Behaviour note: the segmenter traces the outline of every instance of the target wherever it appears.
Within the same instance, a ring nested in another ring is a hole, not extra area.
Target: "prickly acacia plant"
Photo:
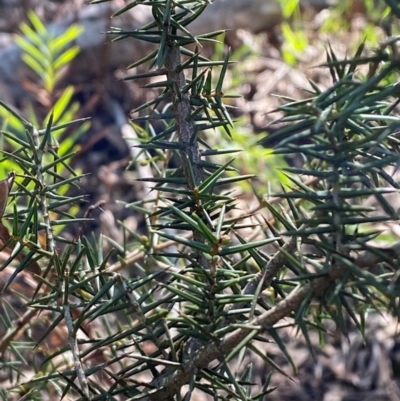
[[[245,263],[253,255],[260,267],[267,261],[255,248],[277,241],[273,237],[254,242],[247,241],[235,233],[241,222],[227,216],[237,201],[227,188],[230,183],[250,178],[246,176],[224,177],[233,160],[219,166],[210,157],[230,153],[211,149],[202,137],[204,130],[222,128],[229,134],[232,123],[223,100],[222,86],[228,66],[228,57],[217,63],[201,56],[197,48],[223,31],[193,37],[185,27],[205,9],[207,2],[194,1],[178,6],[170,1],[162,2],[137,2],[152,7],[155,22],[135,32],[111,31],[121,38],[131,36],[158,44],[158,49],[130,67],[150,62],[149,73],[127,78],[166,77],[156,85],[162,89],[159,97],[139,109],[152,108],[152,114],[146,119],[162,121],[163,130],[156,134],[150,125],[151,140],[139,147],[151,164],[153,176],[145,180],[154,183],[154,196],[127,206],[146,214],[149,229],[146,236],[130,233],[135,240],[128,244],[113,244],[126,257],[114,265],[107,265],[110,254],[103,256],[103,236],[94,244],[82,236],[70,241],[54,234],[54,226],[83,222],[67,214],[66,207],[81,199],[60,195],[60,188],[79,179],[65,161],[72,155],[58,155],[52,133],[64,127],[52,126],[52,117],[44,129],[39,130],[5,105],[2,106],[26,127],[24,139],[13,139],[20,145],[11,153],[3,152],[5,157],[17,163],[24,173],[16,182],[17,191],[10,191],[14,175],[1,183],[7,190],[2,203],[15,200],[14,213],[5,215],[5,224],[2,239],[10,255],[1,267],[6,280],[2,288],[4,294],[13,284],[20,302],[5,305],[6,326],[2,346],[2,366],[8,375],[9,384],[2,394],[4,399],[23,396],[39,400],[45,391],[50,397],[79,395],[84,399],[117,399],[173,396],[185,384],[189,384],[187,398],[197,388],[213,394],[223,391],[244,392],[242,388],[230,389],[229,383],[238,381],[226,363],[239,351],[230,349],[232,355],[210,373],[193,359],[200,348],[206,345],[215,346],[224,335],[236,327],[230,316],[245,314],[251,309],[238,310],[254,298],[241,293],[242,283],[253,275]],[[219,349],[211,349],[203,355],[201,365],[224,355]],[[127,280],[116,272],[124,267],[131,268],[134,279]],[[27,364],[35,367],[35,379],[24,381]],[[29,281],[38,283],[28,297],[23,287]],[[33,330],[25,333],[32,342],[22,342],[20,335],[28,325]],[[168,168],[173,157],[180,161],[177,169]],[[56,174],[61,165],[67,167],[64,175]],[[20,352],[25,346],[39,355]],[[21,304],[28,308],[26,315],[20,315]],[[213,75],[212,67],[219,67],[220,75]],[[242,373],[244,380],[251,375],[251,370]],[[195,52],[184,48],[192,44],[196,47]],[[253,302],[251,315],[258,313]],[[6,270],[11,263],[15,270]]]
[[[1,267],[2,271],[11,263],[15,268],[2,288],[3,292],[26,272],[38,284],[30,297],[14,293],[29,308],[25,315],[18,316],[19,309],[10,301],[2,318],[9,328],[0,341],[1,370],[8,372],[9,384],[0,393],[4,400],[24,396],[29,399],[73,397],[83,400],[139,400],[190,399],[198,390],[215,398],[262,399],[269,391],[269,377],[255,378],[252,363],[242,363],[248,355],[260,357],[273,368],[279,370],[259,345],[274,340],[291,364],[292,360],[279,334],[284,325],[276,325],[285,317],[285,326],[297,327],[309,342],[309,330],[324,331],[323,320],[333,320],[341,330],[349,316],[361,330],[368,311],[394,308],[400,290],[397,283],[399,244],[382,249],[372,243],[379,234],[372,225],[377,222],[398,220],[398,213],[385,197],[400,188],[393,173],[398,166],[398,118],[395,113],[398,101],[397,72],[399,65],[397,38],[389,38],[373,56],[365,57],[361,46],[354,58],[339,62],[329,49],[327,66],[335,83],[326,91],[313,84],[310,98],[280,107],[287,125],[265,139],[277,143],[275,153],[301,155],[304,167],[285,170],[293,185],[272,202],[259,195],[260,205],[273,215],[271,221],[258,221],[256,215],[236,217],[230,213],[238,204],[229,184],[252,177],[239,175],[226,177],[233,160],[220,165],[214,160],[229,152],[208,146],[206,131],[221,128],[229,134],[232,123],[224,102],[223,84],[229,63],[228,56],[218,63],[200,55],[201,45],[221,32],[192,36],[189,23],[199,16],[210,1],[137,0],[121,9],[115,16],[139,5],[151,7],[155,21],[135,31],[110,30],[117,40],[132,38],[156,44],[156,50],[130,66],[146,65],[148,72],[132,75],[126,79],[158,78],[148,86],[159,88],[159,96],[136,111],[151,110],[136,121],[145,120],[150,139],[139,146],[140,160],[149,163],[152,176],[142,179],[154,187],[147,198],[125,206],[146,215],[147,231],[144,236],[125,228],[127,241],[114,245],[123,257],[115,264],[108,263],[110,254],[103,255],[103,236],[91,242],[82,235],[71,242],[53,234],[55,224],[81,223],[63,209],[77,200],[58,193],[58,188],[78,180],[71,168],[65,176],[57,174],[57,166],[66,162],[51,145],[52,121],[40,131],[17,115],[26,128],[26,136],[12,154],[3,154],[18,163],[26,174],[16,178],[12,175],[0,184],[0,212],[9,199],[15,204],[13,213],[1,213],[0,238],[11,254]],[[25,380],[22,347],[31,345],[18,340],[18,336],[29,323],[34,330],[37,316],[49,318],[32,345],[48,342],[51,352],[43,355],[32,379]],[[241,220],[252,217],[260,237],[255,241],[241,235],[241,229],[250,227]],[[363,78],[356,67],[371,62],[369,75]],[[374,198],[381,211],[377,214],[363,201]],[[44,163],[43,153],[51,154],[54,161]],[[155,120],[161,129],[152,128]],[[55,336],[59,341],[55,350]]]

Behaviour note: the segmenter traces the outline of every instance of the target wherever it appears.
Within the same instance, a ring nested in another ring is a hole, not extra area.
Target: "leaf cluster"
[[[7,156],[22,170],[13,192],[13,175],[1,183],[1,206],[12,200],[14,211],[1,217],[4,224],[0,238],[10,252],[0,271],[13,265],[13,272],[1,291],[5,292],[19,276],[30,271],[37,285],[29,296],[19,295],[28,311],[22,317],[11,305],[2,316],[10,332],[0,340],[1,367],[9,373],[11,385],[1,394],[4,399],[23,389],[25,396],[39,400],[44,389],[61,399],[71,395],[81,400],[136,400],[189,399],[199,391],[220,399],[261,400],[270,393],[270,375],[256,382],[253,364],[245,361],[260,358],[273,370],[286,375],[264,350],[272,339],[290,364],[294,364],[280,335],[287,326],[302,332],[311,350],[310,331],[317,330],[323,338],[325,319],[332,320],[344,331],[350,319],[363,331],[367,312],[395,308],[399,294],[397,279],[398,245],[383,250],[373,242],[379,235],[373,224],[398,220],[398,213],[385,196],[400,189],[395,174],[398,167],[398,73],[397,38],[389,38],[372,57],[365,57],[362,45],[352,59],[338,60],[330,47],[326,64],[334,84],[325,91],[312,82],[309,98],[301,101],[288,100],[280,109],[284,126],[261,141],[266,146],[273,140],[275,154],[300,155],[303,167],[283,167],[288,185],[271,201],[256,193],[260,204],[273,218],[267,221],[254,212],[237,214],[238,200],[231,184],[252,179],[231,166],[236,149],[215,149],[209,145],[205,131],[223,129],[229,136],[234,132],[223,86],[229,65],[229,51],[218,61],[202,56],[201,45],[214,40],[221,31],[192,36],[188,26],[212,1],[134,0],[115,13],[115,17],[140,5],[150,7],[155,21],[136,30],[113,29],[108,32],[116,40],[131,38],[155,44],[157,49],[126,68],[135,71],[126,80],[155,79],[146,86],[158,90],[157,96],[136,110],[132,126],[145,135],[130,168],[145,160],[152,174],[139,180],[151,186],[151,194],[125,207],[146,216],[146,233],[136,233],[120,222],[126,238],[121,245],[105,237],[65,239],[53,229],[59,225],[85,223],[89,217],[77,219],[62,208],[82,199],[62,194],[62,186],[78,184],[79,176],[68,164],[69,154],[58,154],[51,139],[57,128],[51,114],[43,129],[39,129],[2,104],[25,127],[25,137],[9,134],[19,146]],[[34,342],[52,344],[53,336],[61,330],[62,343],[43,356],[32,380],[23,382],[19,362],[26,362],[18,347],[16,322],[34,325],[28,318],[38,314],[51,317]],[[109,241],[119,253],[118,262],[111,263],[112,252],[104,253],[104,241]],[[370,72],[365,78],[358,73],[358,66],[370,62]],[[371,199],[377,203],[378,213],[366,202]],[[228,155],[228,162],[218,163],[220,155]],[[23,198],[26,209],[15,206]],[[146,72],[137,72],[137,66],[148,67]]]

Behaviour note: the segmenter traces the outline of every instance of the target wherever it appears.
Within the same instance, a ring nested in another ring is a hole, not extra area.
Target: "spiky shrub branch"
[[[171,314],[165,318],[170,330],[175,326],[183,336],[172,337],[169,331],[161,331],[170,339],[172,359],[178,344],[185,343],[179,368],[167,368],[150,383],[155,388],[147,392],[150,399],[163,399],[176,393],[178,388],[186,383],[192,383],[185,397],[190,397],[196,387],[208,392],[228,391],[226,386],[202,370],[213,360],[226,356],[229,361],[243,346],[254,352],[251,340],[266,329],[286,352],[273,325],[285,316],[292,316],[306,337],[309,328],[306,322],[310,314],[310,302],[313,295],[330,294],[321,300],[321,308],[335,301],[338,312],[331,316],[342,329],[343,313],[347,312],[359,324],[344,292],[334,297],[339,288],[345,288],[350,275],[349,264],[358,272],[376,263],[376,250],[366,243],[373,235],[350,235],[345,231],[353,224],[364,225],[380,219],[369,216],[360,203],[368,196],[376,196],[388,208],[381,191],[358,175],[349,176],[349,169],[346,165],[358,160],[361,142],[369,149],[360,149],[368,155],[377,146],[368,136],[349,146],[346,122],[357,115],[364,105],[360,100],[368,93],[377,91],[379,81],[394,69],[395,62],[376,79],[370,77],[363,93],[354,77],[359,55],[345,65],[329,63],[336,85],[324,93],[315,86],[316,97],[281,109],[287,116],[281,121],[292,124],[267,138],[279,142],[275,153],[288,154],[299,152],[304,155],[305,165],[303,169],[288,169],[288,173],[316,176],[315,185],[309,187],[291,175],[296,190],[281,194],[281,198],[288,199],[289,210],[286,218],[264,200],[259,200],[273,213],[278,224],[270,228],[272,235],[282,231],[293,238],[286,245],[281,239],[272,237],[257,243],[249,243],[233,231],[234,222],[227,220],[227,212],[236,201],[215,190],[218,185],[225,182],[223,176],[229,165],[219,166],[200,157],[216,154],[200,137],[201,130],[223,126],[228,132],[231,121],[223,104],[222,86],[229,59],[223,60],[221,73],[215,88],[211,87],[211,73],[206,69],[214,63],[199,56],[198,50],[191,52],[182,46],[197,43],[213,35],[194,37],[185,29],[189,21],[200,13],[207,2],[189,1],[183,6],[171,1],[153,3],[138,1],[130,4],[116,14],[120,14],[140,3],[152,7],[155,22],[135,32],[111,31],[119,40],[129,36],[157,43],[159,48],[143,60],[133,63],[132,68],[149,61],[149,72],[128,77],[134,79],[161,75],[166,77],[159,85],[162,89],[161,96],[144,107],[155,106],[165,101],[171,104],[156,116],[165,121],[165,129],[141,148],[162,151],[173,150],[181,162],[181,168],[169,171],[169,177],[155,177],[150,180],[165,199],[161,209],[156,206],[151,216],[154,231],[150,231],[151,243],[157,234],[189,249],[189,256],[162,252],[157,254],[170,264],[177,264],[179,260],[185,259],[183,271],[172,273],[172,283],[161,285],[175,296],[168,310],[176,303],[182,308],[178,319]],[[244,266],[250,256],[261,270],[252,278],[247,276],[247,285],[226,284],[231,273]],[[225,362],[212,371],[224,378],[235,388],[235,396],[242,398],[245,390]],[[259,295],[269,285],[284,299],[273,308],[263,313],[266,306]],[[277,241],[283,247],[270,259],[257,250],[263,245]],[[369,290],[356,288],[353,303],[361,302],[357,291],[361,291],[365,305],[372,305]],[[294,203],[292,199],[315,202],[316,206],[305,212]],[[302,244],[312,244],[319,256],[298,255],[303,251]],[[298,137],[310,138],[311,144],[300,148],[290,143]],[[392,160],[387,158],[378,163],[381,177],[387,177],[385,170]],[[364,155],[363,174],[368,175],[369,167],[376,173],[377,164],[370,165]],[[236,238],[240,245],[224,246],[227,235]],[[183,230],[191,231],[193,240],[188,240],[176,234]],[[247,321],[249,327],[236,328],[235,323]],[[295,281],[305,284],[289,293]],[[358,260],[354,260],[354,251],[365,252]],[[331,112],[334,116],[334,129],[329,126]],[[394,219],[392,213],[379,220]],[[233,265],[234,255],[239,257],[239,262]],[[279,283],[273,280],[278,275],[282,279]],[[156,117],[150,115],[145,118],[150,121]],[[356,205],[351,205],[350,199],[356,199]],[[254,314],[259,315],[254,321],[250,319]],[[186,79],[182,70],[188,71]],[[354,182],[361,182],[360,189]],[[312,168],[316,164],[321,171]],[[352,87],[356,94],[350,95]]]
[[[397,106],[398,90],[396,83],[398,63],[396,41],[390,40],[372,57],[362,57],[362,47],[352,60],[338,61],[330,50],[328,64],[334,83],[326,92],[312,83],[314,93],[311,98],[281,106],[287,126],[268,136],[264,142],[274,141],[276,154],[301,154],[304,167],[285,171],[293,184],[280,195],[281,207],[259,196],[260,206],[269,210],[275,219],[263,224],[264,239],[249,241],[240,235],[241,220],[228,217],[237,200],[225,185],[250,177],[226,178],[224,174],[231,166],[231,160],[219,166],[211,158],[228,152],[208,147],[204,131],[221,127],[229,133],[231,124],[222,90],[229,59],[214,63],[199,54],[199,46],[220,32],[193,37],[186,27],[210,2],[196,0],[183,2],[138,0],[124,7],[119,14],[140,4],[153,8],[154,22],[136,31],[110,31],[120,39],[131,37],[157,44],[157,49],[130,68],[149,63],[147,72],[134,75],[126,79],[165,77],[149,86],[160,88],[160,95],[136,111],[150,109],[151,113],[135,120],[146,120],[151,139],[139,147],[149,161],[154,175],[146,180],[154,184],[155,196],[126,206],[146,214],[149,230],[145,237],[132,232],[134,251],[127,245],[113,244],[126,256],[119,262],[108,266],[108,255],[103,255],[103,236],[94,244],[82,236],[71,243],[60,253],[52,248],[34,248],[30,256],[43,255],[48,263],[39,265],[46,292],[36,294],[29,306],[54,313],[54,320],[41,337],[48,337],[65,320],[67,328],[64,347],[46,358],[46,363],[72,350],[72,360],[60,361],[57,370],[41,373],[24,387],[38,398],[43,386],[56,381],[59,396],[67,394],[93,400],[122,399],[190,399],[196,389],[220,398],[226,396],[244,400],[260,398],[268,393],[269,380],[265,377],[256,394],[251,385],[254,381],[251,364],[234,373],[231,360],[239,367],[246,351],[271,364],[266,353],[260,352],[256,342],[276,341],[285,357],[293,364],[275,324],[282,319],[300,329],[308,340],[308,331],[320,327],[324,319],[332,319],[343,330],[346,314],[361,328],[365,313],[381,306],[389,310],[399,290],[396,278],[400,246],[396,244],[383,250],[370,243],[379,234],[369,226],[375,222],[397,220],[399,216],[384,196],[400,186],[388,169],[398,164],[397,138],[398,118],[393,114]],[[38,200],[44,221],[32,220],[33,233],[43,226],[48,231],[55,222],[47,219],[43,204],[63,215],[57,207],[73,200],[57,198],[56,189],[64,182],[48,167],[21,158],[18,151],[14,156],[34,178],[37,190],[31,198],[34,206]],[[377,217],[362,201],[373,196],[383,211]],[[357,65],[373,62],[368,78],[357,79]],[[59,181],[55,184],[37,184],[40,171]],[[38,145],[32,142],[21,143],[24,153],[35,152]],[[278,251],[270,255],[262,247],[271,243],[278,246]],[[129,279],[115,273],[125,267],[132,271]],[[150,123],[155,120],[161,121],[164,127],[157,133]],[[268,304],[263,290],[268,287],[275,291]],[[39,133],[47,139],[52,131],[51,123]],[[172,155],[181,162],[178,168],[168,166]],[[44,138],[40,144],[42,151],[52,152]],[[299,179],[299,174],[313,177],[309,184]],[[190,44],[198,46],[195,51],[185,49]],[[318,309],[310,304],[317,297]],[[86,336],[78,341],[77,332]],[[299,138],[308,142],[295,143]],[[52,280],[45,279],[52,272]]]
[[[3,161],[9,158],[22,174],[10,173],[9,178],[1,183],[8,183],[8,191],[1,191],[1,202],[4,206],[0,215],[0,238],[2,245],[2,251],[6,250],[11,256],[1,265],[2,278],[1,291],[5,301],[2,305],[3,326],[1,330],[2,336],[0,343],[2,369],[13,377],[13,371],[18,372],[20,363],[26,363],[20,352],[15,352],[15,347],[19,348],[18,338],[25,329],[30,326],[32,330],[37,330],[38,308],[58,311],[58,323],[70,308],[67,298],[64,310],[57,308],[58,292],[61,288],[58,281],[68,269],[65,260],[61,263],[57,245],[69,242],[54,234],[54,227],[74,222],[78,223],[80,219],[75,219],[66,212],[65,205],[71,205],[76,201],[82,200],[84,196],[79,196],[74,199],[58,194],[59,189],[63,186],[76,183],[80,177],[65,164],[65,160],[70,158],[72,154],[59,156],[54,145],[53,132],[61,128],[52,126],[53,116],[51,115],[45,129],[39,129],[27,121],[12,109],[0,101],[0,106],[14,117],[25,129],[25,134],[16,136],[6,132],[2,133],[15,142],[13,153],[3,151]],[[31,302],[36,306],[19,318],[22,299],[28,300],[32,296],[37,299]],[[80,379],[84,379],[84,373],[79,361],[78,351],[75,347],[72,351],[77,362],[75,366]],[[17,199],[14,205],[14,213],[3,218],[5,206],[10,199]],[[12,383],[5,393],[0,393],[6,399],[11,399],[17,386]],[[43,339],[51,332],[51,328],[41,333],[37,340]],[[31,283],[28,273],[37,281],[37,288],[30,287]],[[68,173],[63,176],[57,173],[65,167]],[[16,267],[11,275],[7,270],[9,265]],[[69,334],[71,341],[75,338],[73,329]],[[75,122],[64,124],[69,127]],[[14,287],[14,281],[20,283]],[[50,317],[45,312],[43,317]],[[8,333],[3,332],[8,326]],[[29,385],[26,391],[31,392]],[[17,188],[13,190],[13,183]],[[44,236],[40,233],[44,229]],[[61,269],[54,269],[54,265]],[[13,293],[17,287],[18,292]]]

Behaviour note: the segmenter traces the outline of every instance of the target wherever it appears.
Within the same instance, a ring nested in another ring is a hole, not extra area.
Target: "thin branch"
[[[13,322],[12,326],[13,328],[6,333],[1,339],[0,344],[0,355],[3,355],[6,350],[11,342],[17,338],[25,329],[28,324],[32,322],[32,320],[39,312],[35,309],[30,309],[22,316]]]
[[[152,326],[148,321],[142,309],[140,304],[135,297],[135,294],[130,285],[124,280],[120,274],[116,274],[115,279],[122,287],[125,293],[125,295],[129,302],[135,314],[151,336],[151,339],[156,346],[162,353],[166,360],[168,359],[168,355],[165,349],[161,345],[161,339],[157,335],[154,330]]]
[[[64,304],[64,315],[68,331],[68,340],[73,357],[74,365],[75,370],[80,384],[80,387],[83,393],[88,400],[90,399],[90,395],[89,390],[88,383],[80,358],[79,353],[79,349],[76,336],[76,332],[74,328],[70,305]]]
[[[196,134],[194,122],[190,117],[191,113],[190,96],[188,92],[183,90],[186,84],[184,73],[181,68],[181,53],[177,44],[169,38],[169,33],[168,31],[166,45],[168,49],[165,61],[165,66],[167,78],[171,83],[170,90],[170,94],[175,115],[175,123],[179,141],[182,146],[181,152],[182,166],[183,171],[188,188],[193,191],[201,184],[204,179],[204,171],[200,165],[201,157],[198,141],[195,139]],[[211,270],[211,265],[208,260],[202,252],[198,252],[198,263],[205,269]],[[193,238],[197,241],[204,243],[204,238],[197,231],[193,231]]]
[[[181,65],[181,54],[179,49],[176,44],[172,44],[168,52],[165,62],[165,68],[167,72],[167,79],[172,82],[170,89],[172,104],[175,114],[175,120],[177,132],[182,148],[181,154],[183,171],[187,182],[188,188],[192,190],[200,184],[204,178],[204,174],[202,169],[199,165],[201,158],[197,140],[193,140],[195,134],[194,120],[190,119],[191,110],[190,101],[190,96],[188,92],[181,93],[186,83],[183,71],[178,72]]]
[[[152,384],[158,389],[149,391],[145,401],[159,401],[164,400],[176,393],[181,387],[190,381],[190,378],[200,370],[205,368],[214,360],[224,356],[237,346],[251,331],[255,330],[259,333],[269,329],[292,312],[299,308],[302,302],[311,294],[314,296],[318,295],[325,291],[331,283],[342,276],[347,271],[348,266],[344,264],[339,264],[330,268],[325,277],[318,278],[306,285],[294,289],[285,299],[281,301],[275,306],[258,317],[249,322],[250,329],[240,328],[228,334],[219,342],[214,342],[206,345],[199,349],[196,355],[193,356],[191,360],[183,364],[181,368],[172,373],[169,372],[159,377]],[[366,252],[353,262],[358,266],[362,268],[366,268],[371,267],[382,261],[376,253]],[[397,258],[400,256],[400,242],[387,249],[388,254]]]
[[[41,187],[39,199],[39,205],[42,212],[46,235],[47,250],[54,254],[56,247],[50,218],[48,210],[47,194],[46,190],[46,185],[42,169],[43,157],[44,152],[40,142],[39,134],[37,128],[30,124],[26,127],[32,137],[35,148],[33,153],[34,159],[36,166],[36,172],[38,181]]]
[[[34,144],[33,155],[34,161],[36,165],[36,173],[38,181],[41,187],[39,199],[39,204],[43,217],[45,228],[47,249],[51,254],[53,259],[56,255],[57,251],[49,214],[47,194],[47,187],[43,171],[43,159],[46,143],[41,143],[38,131],[36,127],[30,124],[26,124],[27,129],[31,136]],[[73,357],[75,370],[80,384],[81,390],[88,400],[90,399],[89,387],[79,355],[79,349],[76,337],[76,331],[74,328],[68,297],[68,288],[67,281],[66,279],[64,293],[64,303],[63,307],[64,311],[64,316],[68,332],[68,340]]]
[[[246,294],[254,294],[261,280],[263,280],[262,289],[263,290],[268,287],[271,283],[272,279],[277,275],[280,270],[284,265],[286,261],[286,254],[293,254],[297,249],[297,237],[292,237],[289,242],[282,247],[269,261],[263,269],[250,281],[249,281],[241,293]]]

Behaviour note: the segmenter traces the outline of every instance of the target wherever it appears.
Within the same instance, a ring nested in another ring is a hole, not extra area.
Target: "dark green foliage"
[[[21,392],[39,400],[44,391],[54,397],[87,400],[189,400],[196,389],[219,399],[262,400],[270,391],[270,376],[256,379],[252,363],[245,364],[245,355],[260,357],[271,369],[286,375],[258,344],[266,345],[271,339],[278,345],[284,358],[296,368],[275,324],[285,318],[285,324],[301,331],[311,351],[310,330],[325,331],[324,320],[332,320],[345,332],[349,318],[363,331],[366,312],[374,310],[394,310],[400,292],[397,280],[398,244],[382,250],[371,242],[379,235],[373,223],[395,221],[400,217],[385,195],[400,189],[395,173],[398,168],[398,87],[397,83],[399,63],[395,46],[391,40],[372,57],[364,57],[362,45],[353,59],[340,61],[329,47],[327,66],[334,84],[326,91],[313,82],[310,99],[289,102],[280,108],[285,126],[262,140],[265,145],[274,142],[276,154],[301,155],[304,166],[284,170],[292,185],[279,193],[280,205],[256,195],[275,220],[266,222],[256,215],[233,217],[239,203],[228,184],[251,179],[253,175],[226,175],[235,171],[231,160],[215,162],[217,156],[238,152],[210,148],[203,131],[222,129],[230,136],[233,124],[224,101],[223,85],[229,65],[229,51],[222,61],[211,61],[200,55],[200,45],[219,35],[221,31],[192,36],[189,23],[199,16],[210,1],[135,0],[121,9],[115,16],[142,4],[151,8],[155,21],[135,31],[111,30],[114,40],[133,38],[158,45],[156,50],[127,68],[147,67],[148,72],[138,72],[125,79],[162,78],[147,86],[159,89],[159,96],[136,110],[146,112],[135,121],[145,122],[149,139],[138,147],[150,166],[153,176],[140,179],[153,185],[150,197],[125,206],[145,215],[148,230],[143,236],[124,227],[126,242],[112,244],[121,253],[119,262],[110,264],[111,252],[104,254],[104,236],[92,240],[80,235],[71,241],[53,233],[56,226],[74,223],[81,225],[88,219],[78,219],[65,208],[81,198],[71,198],[61,192],[64,185],[76,185],[80,178],[67,164],[68,155],[59,156],[53,146],[52,117],[41,131],[2,104],[25,126],[26,135],[15,140],[19,147],[3,156],[16,162],[23,171],[11,193],[2,198],[15,202],[14,212],[5,216],[9,238],[0,232],[1,238],[13,251],[1,270],[12,264],[16,268],[3,290],[22,273],[33,271],[37,286],[29,296],[17,295],[28,307],[51,318],[36,340],[39,344],[63,327],[62,345],[43,356],[32,380],[16,379],[27,356],[17,350],[24,344],[16,340],[0,343],[0,368],[10,373],[10,387],[1,393],[4,398]],[[15,321],[13,305],[6,305],[3,320],[12,331]],[[240,229],[261,227],[258,238],[250,240],[241,234]],[[368,78],[356,71],[359,65],[372,62]],[[373,198],[380,210],[378,214],[364,201]],[[160,133],[151,125],[155,120],[163,126]],[[168,167],[172,157],[179,161],[177,168]],[[313,178],[308,182],[302,180],[303,175]],[[194,52],[183,47],[192,44]]]

